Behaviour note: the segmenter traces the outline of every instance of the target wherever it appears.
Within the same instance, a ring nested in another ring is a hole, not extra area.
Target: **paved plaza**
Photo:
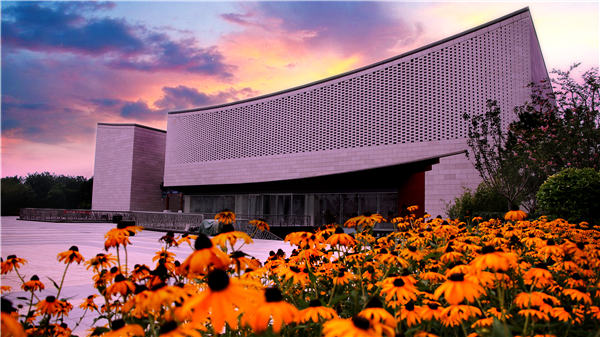
[[[57,254],[67,250],[74,245],[78,246],[80,252],[86,260],[100,253],[104,253],[104,234],[116,225],[109,223],[54,223],[16,220],[16,217],[1,217],[1,255],[4,260],[9,254],[26,259],[27,263],[18,270],[27,281],[32,275],[37,274],[46,287],[40,298],[50,295],[56,295],[56,291],[48,277],[59,283],[66,265],[57,261]],[[89,295],[98,293],[92,286],[92,272],[86,269],[84,263],[80,265],[74,264],[70,265],[65,279],[61,297],[67,297],[74,307],[70,315],[69,327],[73,327],[83,311],[77,306]],[[153,268],[155,264],[152,259],[156,252],[165,246],[157,241],[165,233],[150,231],[143,231],[131,238],[132,245],[128,246],[129,264],[130,269],[137,263],[143,263]],[[252,244],[245,245],[242,250],[248,254],[264,262],[268,256],[269,250],[283,249],[288,255],[293,248],[288,244],[281,241],[255,240]],[[22,301],[16,300],[16,296],[27,296],[26,292],[20,291],[20,282],[14,271],[1,277],[1,284],[12,288],[11,292],[6,295],[16,305]],[[179,247],[171,248],[170,251],[176,253],[176,259],[182,262],[192,252],[192,248],[185,244]],[[86,319],[77,331],[81,334],[91,323],[91,319]],[[116,256],[116,250],[112,247],[109,252]]]

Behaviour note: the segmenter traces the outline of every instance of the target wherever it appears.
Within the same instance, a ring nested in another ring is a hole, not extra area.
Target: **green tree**
[[[468,123],[468,136],[467,143],[471,151],[467,152],[468,157],[473,159],[475,167],[479,173],[485,186],[501,195],[505,198],[509,208],[515,205],[519,205],[530,183],[531,175],[524,167],[522,157],[510,150],[507,146],[508,141],[511,137],[507,131],[502,127],[501,111],[496,101],[488,100],[484,114],[471,114],[466,113],[462,116]]]
[[[20,208],[31,205],[35,197],[35,195],[31,189],[30,186],[23,184],[22,179],[17,176],[12,177],[6,177],[1,179],[1,215],[18,215]]]
[[[540,207],[546,214],[552,217],[560,217],[572,222],[576,222],[587,221],[593,224],[597,224],[600,219],[600,172],[590,168],[577,169],[573,168],[567,168],[551,176],[541,186],[537,194]]]

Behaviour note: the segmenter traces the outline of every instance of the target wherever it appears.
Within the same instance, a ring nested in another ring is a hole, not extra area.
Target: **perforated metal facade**
[[[443,41],[356,71],[301,87],[249,100],[225,105],[169,114],[166,151],[165,186],[178,186],[245,183],[301,178],[352,171],[410,162],[465,149],[466,125],[462,118],[463,113],[484,111],[486,99],[496,99],[505,113],[507,123],[512,117],[512,108],[524,102],[530,94],[527,85],[547,77],[529,11],[521,11]],[[451,179],[459,193],[463,185],[471,187],[479,180],[472,167],[462,168],[465,158],[451,163],[462,170]],[[440,211],[441,200],[430,200],[428,208]],[[437,180],[434,168],[427,184]],[[442,192],[444,198],[457,191]]]

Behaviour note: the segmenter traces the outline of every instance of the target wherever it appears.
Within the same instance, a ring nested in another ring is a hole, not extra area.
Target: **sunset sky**
[[[1,137],[1,176],[25,175],[29,173],[47,171],[59,174],[93,176],[95,132],[97,122],[135,123],[166,129],[166,112],[238,100],[303,84],[382,60],[444,38],[529,6],[548,70],[555,68],[566,70],[573,62],[581,62],[581,70],[599,66],[599,8],[597,2],[495,2],[491,3],[453,2],[422,3],[418,2],[162,2],[2,2]]]

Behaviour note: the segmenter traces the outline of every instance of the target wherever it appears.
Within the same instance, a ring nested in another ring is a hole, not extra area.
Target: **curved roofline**
[[[454,35],[396,56],[340,74],[329,77],[305,84],[267,94],[246,99],[217,105],[169,112],[168,114],[175,114],[202,111],[226,107],[262,99],[290,92],[312,86],[340,78],[388,63],[393,61],[422,51],[461,37],[476,31],[480,30],[497,23],[526,12],[529,12],[529,7],[525,7],[521,9],[491,21]]]
[[[98,122],[97,125],[100,126],[129,126],[138,127],[146,129],[163,133],[164,133],[168,132],[165,130],[159,129],[152,127],[135,123],[112,123]]]

